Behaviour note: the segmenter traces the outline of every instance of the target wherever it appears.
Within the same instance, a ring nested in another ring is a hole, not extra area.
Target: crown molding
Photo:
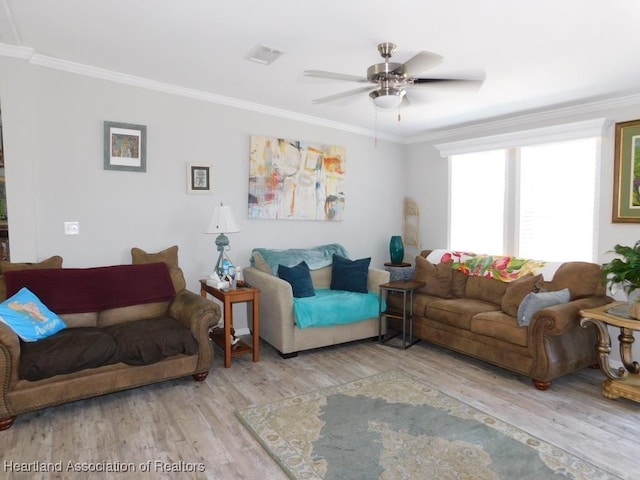
[[[0,56],[29,60],[33,57],[35,53],[34,49],[29,47],[17,46],[0,43]]]
[[[426,142],[445,141],[450,138],[461,137],[468,138],[486,136],[506,128],[510,129],[517,128],[530,128],[533,122],[566,121],[566,117],[582,115],[597,115],[602,116],[605,111],[611,109],[640,106],[640,94],[636,93],[612,98],[589,101],[576,105],[550,107],[546,110],[510,116],[498,119],[479,122],[464,126],[445,129],[435,132],[430,132],[420,135],[406,138],[405,143],[409,144]]]
[[[640,93],[599,100],[587,101],[578,105],[551,106],[543,110],[498,118],[478,121],[470,124],[426,132],[417,136],[404,137],[377,132],[373,130],[278,108],[237,99],[199,90],[162,82],[79,63],[68,61],[37,53],[33,48],[0,43],[0,56],[21,59],[35,65],[159,92],[278,117],[401,144],[432,143],[445,143],[447,139],[488,136],[502,129],[527,128],[534,122],[566,121],[566,117],[574,115],[588,115],[599,114],[608,109],[621,108],[640,105]]]
[[[171,84],[79,63],[68,61],[36,53],[32,48],[12,46],[0,43],[0,56],[25,59],[34,65],[100,79],[108,81],[178,96],[278,117],[369,137],[391,141],[397,143],[402,143],[402,137],[383,134],[367,129],[348,124],[328,120],[308,115],[301,114],[278,108],[237,99],[199,90],[187,88]]]
[[[604,130],[611,122],[605,118],[594,119],[539,128],[482,137],[476,137],[463,140],[433,145],[443,157],[460,154],[499,149],[503,149],[535,144],[557,142],[592,137],[602,137]]]

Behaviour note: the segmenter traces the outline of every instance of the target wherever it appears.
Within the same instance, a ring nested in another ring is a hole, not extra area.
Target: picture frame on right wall
[[[640,223],[640,120],[634,120],[615,124],[614,177],[612,223]]]

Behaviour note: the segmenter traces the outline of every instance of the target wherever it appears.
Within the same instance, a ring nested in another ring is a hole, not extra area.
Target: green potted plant
[[[616,244],[611,252],[616,254],[621,258],[615,258],[609,262],[604,264],[602,268],[603,276],[604,285],[609,285],[613,294],[616,288],[621,288],[626,292],[629,305],[629,315],[634,318],[640,318],[640,240],[637,240],[633,247]]]

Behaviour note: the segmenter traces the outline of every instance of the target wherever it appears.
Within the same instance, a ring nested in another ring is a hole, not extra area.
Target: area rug
[[[563,450],[542,441],[519,429],[425,385],[402,373],[389,372],[268,404],[239,410],[236,415],[292,480],[352,480],[448,479],[536,479],[611,479],[618,478]]]

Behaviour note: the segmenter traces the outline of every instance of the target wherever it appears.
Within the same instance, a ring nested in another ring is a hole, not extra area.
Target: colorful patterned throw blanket
[[[483,277],[496,279],[505,282],[510,282],[530,273],[537,274],[541,268],[545,266],[546,262],[542,261],[505,256],[477,254],[468,252],[450,251],[443,251],[438,262],[446,262],[453,261],[452,268],[468,275],[483,276]]]

